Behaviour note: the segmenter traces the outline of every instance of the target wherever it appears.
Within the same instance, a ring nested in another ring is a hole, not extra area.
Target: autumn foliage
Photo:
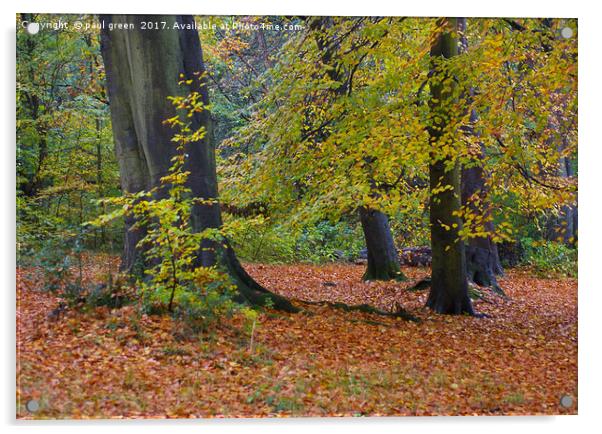
[[[454,415],[548,415],[577,413],[577,261],[578,252],[577,21],[569,18],[261,17],[207,16],[201,29],[192,15],[160,15],[154,29],[144,15],[78,15],[85,27],[80,33],[49,29],[36,36],[20,25],[17,34],[17,415],[18,419]],[[21,13],[19,20],[31,23],[41,16]]]

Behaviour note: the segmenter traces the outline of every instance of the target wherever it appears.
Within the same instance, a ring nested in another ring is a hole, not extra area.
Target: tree
[[[484,143],[479,139],[474,127],[479,118],[475,109],[471,108],[474,88],[465,89],[466,98],[470,111],[469,124],[464,127],[464,133],[478,140],[472,156],[474,160],[470,166],[462,168],[461,177],[461,190],[462,206],[470,210],[470,221],[476,220],[484,227],[481,235],[469,237],[465,242],[465,250],[467,274],[468,280],[482,286],[488,286],[500,291],[496,276],[504,273],[499,258],[497,246],[490,235],[495,232],[495,228],[489,207],[489,191],[486,181],[486,174],[483,161],[486,159]],[[466,20],[459,20],[460,53],[465,54],[468,49],[468,44]]]
[[[32,35],[19,22],[17,35],[17,98],[16,103],[17,117],[16,130],[17,146],[16,155],[17,213],[18,217],[17,234],[21,258],[36,260],[39,256],[24,253],[41,249],[56,250],[55,243],[68,250],[76,240],[87,247],[98,248],[99,234],[82,231],[80,224],[96,214],[99,209],[89,201],[103,195],[114,195],[117,191],[116,162],[114,158],[111,133],[108,120],[109,114],[100,78],[102,72],[97,33],[89,27],[77,33],[52,29]],[[19,18],[25,22],[36,22],[39,17],[33,14],[21,14]],[[77,18],[87,25],[93,22],[93,16],[82,15]],[[104,235],[104,242],[113,243],[111,227]],[[60,15],[56,19],[64,21],[68,18]]]
[[[49,128],[48,121],[49,115],[45,113],[57,108],[60,103],[43,100],[50,92],[44,92],[33,85],[38,71],[35,70],[36,63],[23,61],[33,57],[39,43],[33,35],[25,35],[17,41],[19,47],[18,54],[17,75],[20,85],[17,86],[17,93],[20,104],[17,105],[18,117],[21,121],[17,125],[17,134],[20,144],[17,160],[17,168],[18,186],[25,196],[34,197],[44,185],[43,168],[48,156],[48,143],[47,136]],[[31,22],[33,18],[32,14],[21,14],[22,21]],[[28,135],[27,126],[33,126],[30,136],[34,137],[30,144],[25,136]],[[28,161],[25,157],[27,154],[34,155],[33,162]],[[56,85],[52,80],[50,86]],[[23,122],[26,118],[30,122]]]
[[[127,193],[134,193],[160,187],[162,178],[168,173],[176,149],[172,142],[174,132],[164,121],[174,116],[172,105],[168,98],[179,96],[197,99],[204,108],[190,118],[192,131],[204,128],[205,134],[201,139],[192,142],[188,148],[185,169],[191,173],[186,182],[194,197],[204,199],[193,207],[190,217],[193,230],[200,232],[209,228],[220,228],[222,224],[220,208],[217,202],[218,192],[214,144],[212,140],[210,112],[206,109],[209,103],[200,41],[192,16],[113,16],[101,16],[101,50],[105,67],[116,153],[119,164],[122,190]],[[228,273],[237,288],[240,300],[253,304],[263,305],[270,302],[277,308],[289,311],[297,310],[288,300],[270,292],[253,280],[243,268],[226,240],[223,244],[207,241],[200,246],[197,259],[200,266],[219,266]],[[139,245],[142,229],[131,230],[135,222],[128,218],[126,224],[122,269],[132,271],[136,266],[145,269],[144,256]],[[142,30],[142,24],[164,22],[171,30]],[[111,23],[133,24],[135,29],[108,29]],[[181,30],[173,29],[177,23]]]
[[[457,152],[454,148],[459,146],[453,128],[456,123],[455,102],[458,96],[458,89],[453,77],[446,65],[446,60],[458,54],[458,32],[463,20],[459,18],[447,18],[439,20],[431,52],[433,73],[430,82],[431,98],[429,105],[431,112],[431,124],[427,127],[432,148],[429,168],[430,190],[430,215],[432,258],[432,269],[431,288],[426,305],[438,313],[447,314],[474,314],[468,291],[464,243],[460,236],[462,221],[460,216],[461,202],[460,176],[461,170]]]
[[[363,105],[368,98],[362,92],[366,89],[367,77],[362,69],[373,62],[371,58],[387,33],[391,20],[373,18],[308,17],[304,19],[306,30],[294,36],[282,48],[282,60],[269,71],[270,90],[262,100],[249,125],[241,130],[235,139],[241,147],[248,148],[248,143],[253,143],[256,150],[243,157],[260,171],[253,174],[254,182],[237,181],[236,199],[240,201],[240,191],[255,188],[252,198],[264,196],[272,211],[277,208],[305,223],[327,218],[334,221],[359,217],[367,249],[368,264],[363,278],[367,280],[404,279],[386,211],[396,210],[387,196],[397,194],[395,185],[382,182],[387,178],[397,177],[397,168],[388,170],[389,176],[381,176],[380,167],[388,167],[388,160],[398,158],[390,149],[396,143],[392,140],[384,142],[371,131],[385,126],[375,125],[370,117],[362,123],[368,109]],[[224,178],[236,179],[245,171],[238,169]],[[378,97],[374,94],[369,97],[374,103]],[[252,159],[261,161],[261,165],[252,164]],[[384,123],[389,119],[376,117]],[[386,210],[382,202],[390,206]]]
[[[500,291],[496,276],[503,274],[503,269],[500,263],[497,246],[490,234],[495,232],[495,227],[487,207],[488,193],[483,165],[477,164],[476,166],[463,168],[461,174],[461,199],[462,206],[469,208],[472,214],[478,217],[485,231],[485,235],[471,236],[465,242],[465,249],[467,278],[478,285],[492,287]],[[482,146],[479,151],[478,159],[485,158]]]
[[[363,277],[364,280],[389,280],[394,279],[401,280],[406,279],[400,269],[398,252],[395,246],[390,227],[387,215],[380,211],[361,206],[359,213],[367,249],[367,267]]]
[[[576,205],[577,187],[576,175],[572,171],[577,154],[576,122],[577,118],[577,37],[559,37],[563,28],[577,29],[576,21],[569,19],[539,19],[524,19],[476,20],[470,21],[478,34],[465,58],[467,82],[476,83],[472,106],[480,117],[474,128],[485,149],[483,167],[487,175],[487,185],[491,208],[496,221],[495,232],[486,231],[496,241],[516,241],[522,238],[537,238],[546,232],[554,238],[566,234],[570,243],[574,218],[568,217],[563,224],[553,216],[562,215]],[[555,231],[545,225],[553,221]]]
[[[367,249],[367,267],[363,276],[363,280],[389,280],[394,279],[401,280],[406,279],[400,269],[398,252],[395,246],[387,215],[379,210],[364,206],[360,206],[358,211]],[[327,31],[333,24],[333,19],[329,17],[316,17],[311,19],[309,26],[313,34],[323,65],[326,69],[326,73],[330,80],[336,84],[332,91],[335,97],[343,97],[351,94],[353,75],[357,66],[346,67],[341,59],[342,55],[340,45],[329,40]],[[372,194],[378,197],[378,191],[373,185]],[[319,140],[325,140],[324,132],[320,132]],[[355,22],[362,22],[357,18]],[[353,49],[358,49],[352,45]]]

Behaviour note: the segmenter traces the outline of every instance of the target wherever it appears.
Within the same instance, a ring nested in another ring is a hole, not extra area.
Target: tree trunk
[[[470,238],[465,244],[467,275],[468,279],[478,285],[491,287],[501,292],[496,276],[504,274],[499,257],[497,245],[490,236]],[[488,219],[488,211],[483,209],[484,203],[487,199],[487,189],[484,170],[482,165],[463,169],[461,176],[461,188],[462,204],[471,209],[471,212],[479,214],[485,219],[484,228],[489,234],[494,231],[494,223]],[[479,159],[484,158],[484,151],[481,146]],[[478,199],[479,206],[472,205],[474,199]]]
[[[172,141],[175,131],[162,122],[175,115],[175,109],[167,97],[189,95],[197,91],[205,105],[209,104],[200,42],[192,16],[134,16],[112,15],[101,17],[101,52],[104,59],[113,130],[123,192],[137,192],[159,186],[162,178],[168,173],[176,148]],[[187,145],[188,156],[184,170],[191,172],[186,182],[195,197],[211,200],[218,198],[215,152],[212,136],[210,113],[204,110],[189,119],[192,132],[204,127],[206,133],[203,139]],[[244,270],[230,247],[223,248],[207,241],[199,251],[198,264],[204,266],[218,265],[227,271],[239,289],[239,299],[254,304],[264,304],[269,299],[275,307],[289,311],[298,311],[287,299],[271,293],[254,281]],[[222,227],[220,205],[216,202],[195,205],[191,213],[191,224],[194,231]],[[126,221],[126,232],[121,269],[130,270],[138,263],[144,267],[137,244],[143,235],[140,231],[130,231],[135,222],[130,219]],[[171,29],[177,23],[187,30],[141,30],[141,22],[166,22]],[[107,29],[110,22],[117,23],[134,23],[134,30]],[[182,78],[188,81],[181,84]]]
[[[142,66],[134,63],[142,60],[129,58],[129,48],[132,38],[140,36],[137,31],[130,35],[123,31],[109,31],[104,28],[101,32],[101,50],[105,68],[107,93],[110,100],[110,109],[116,156],[119,167],[121,188],[123,193],[134,193],[151,188],[149,174],[142,145],[142,139],[137,136],[143,132],[136,130],[142,128],[134,118],[135,113],[140,116],[149,115],[153,107],[139,107],[140,103],[136,100],[135,89],[132,82],[133,78],[142,80],[141,71]],[[141,230],[132,228],[135,222],[134,218],[128,217],[125,220],[124,248],[122,256],[120,270],[128,272],[133,271],[135,264],[142,261],[137,248],[137,244],[144,235]],[[113,21],[118,22],[123,22],[129,18],[121,17],[100,16],[100,20],[106,26]]]
[[[496,275],[503,275],[503,270],[499,258],[497,246],[489,236],[485,237],[475,237],[468,239],[465,243],[467,278],[478,285],[491,287],[498,291],[502,291],[497,282]],[[488,198],[485,172],[483,166],[480,164],[476,166],[462,169],[461,178],[462,206],[470,208],[472,213],[479,215],[485,220],[489,220],[490,214],[486,207]],[[459,54],[467,52],[468,44],[466,33],[466,19],[458,21],[458,27],[460,34]],[[466,135],[477,136],[473,126],[478,120],[478,113],[473,109],[470,114],[470,124],[463,128]],[[485,159],[485,150],[482,142],[480,142],[478,151],[474,158],[480,162]],[[485,221],[484,226],[486,231],[491,233],[495,230],[493,221]],[[467,89],[468,99],[472,101],[473,89]]]
[[[443,58],[449,58],[458,54],[458,44],[457,33],[459,19],[449,18],[440,21],[441,26],[431,48],[431,57],[438,60],[433,63],[434,72],[431,84],[431,99],[429,106],[431,110],[433,122],[428,128],[432,148],[429,169],[431,195],[430,200],[430,215],[432,258],[432,269],[431,288],[426,305],[438,313],[447,314],[474,314],[468,291],[464,243],[459,237],[459,231],[462,226],[462,220],[456,213],[460,211],[461,205],[460,176],[460,165],[456,158],[440,151],[445,144],[449,120],[453,113],[452,103],[455,97],[453,92],[454,83],[446,73],[441,71],[438,62]]]
[[[545,236],[548,240],[559,241],[569,246],[576,247],[577,240],[578,218],[577,199],[573,204],[563,206],[558,214],[550,216],[548,220]],[[570,178],[574,176],[574,171],[572,165],[571,158],[567,156],[560,157],[558,173],[561,178]],[[562,137],[558,137],[559,144],[557,152],[562,153],[567,148],[566,138]],[[554,146],[551,142],[548,146]],[[562,135],[559,132],[558,136]]]
[[[395,247],[389,224],[388,217],[380,211],[360,207],[359,213],[368,253],[367,268],[363,276],[363,280],[405,280],[406,278],[401,271],[399,261],[398,253]],[[345,67],[338,52],[339,44],[333,44],[331,38],[326,34],[321,33],[331,27],[333,23],[333,17],[312,17],[309,23],[309,27],[314,33],[314,38],[320,51],[322,63],[331,67],[325,70],[330,79],[340,84],[333,89],[334,95],[340,97],[351,92],[349,75],[352,71]],[[378,197],[378,189],[373,186],[371,194]],[[325,134],[319,132],[318,140],[326,140]]]
[[[35,91],[28,91],[27,87],[20,89],[18,94],[23,99],[22,106],[28,109],[27,117],[32,121],[38,137],[36,149],[36,164],[31,173],[26,170],[22,170],[22,164],[17,164],[17,179],[20,181],[17,186],[25,196],[31,197],[35,197],[44,186],[43,170],[49,152],[47,139],[48,133],[48,127],[47,122],[42,118],[48,118],[51,108],[42,100]],[[28,59],[33,58],[38,40],[35,35],[28,35],[25,45],[25,52]],[[27,82],[36,83],[36,72],[32,66],[26,69]],[[33,15],[23,13],[20,20],[30,22],[33,20]],[[20,158],[20,153],[17,149],[17,162],[19,163]],[[20,137],[20,128],[17,126],[17,136]],[[21,50],[17,50],[17,55],[19,56]],[[28,61],[23,64],[33,64]],[[18,57],[17,62],[22,61]],[[16,116],[21,117],[19,112]],[[55,83],[50,83],[52,87]],[[28,167],[24,163],[23,167]]]
[[[504,274],[500,261],[497,246],[489,236],[470,238],[465,244],[467,278],[478,285],[491,287],[498,291],[502,291],[498,284],[496,276]],[[470,209],[472,213],[481,214],[485,220],[484,227],[487,232],[494,232],[494,223],[488,220],[488,211],[483,209],[484,203],[487,199],[487,189],[484,170],[482,166],[463,168],[461,178],[461,190],[462,204]],[[478,159],[484,158],[482,147]],[[473,205],[476,200],[479,206]]]
[[[406,280],[400,269],[398,253],[395,247],[387,216],[383,212],[362,207],[359,210],[360,218],[366,242],[368,262],[366,271],[362,278],[365,280]]]
[[[477,237],[471,238],[465,243],[467,278],[478,285],[492,287],[500,291],[496,276],[503,274],[503,269],[500,263],[497,246],[492,240],[490,236],[485,237]],[[484,211],[478,207],[471,207],[471,198],[479,197],[483,201],[487,196],[484,172],[482,166],[478,166],[463,169],[461,182],[462,202],[463,205],[472,208],[472,212],[482,213]],[[493,232],[495,226],[491,220],[484,223],[485,229],[489,232]]]

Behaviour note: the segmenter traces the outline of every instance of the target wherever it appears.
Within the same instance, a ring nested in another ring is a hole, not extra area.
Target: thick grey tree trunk
[[[432,269],[431,288],[426,305],[440,314],[475,314],[469,297],[464,244],[458,235],[463,223],[457,214],[461,207],[460,168],[459,162],[450,160],[439,152],[450,118],[453,114],[451,104],[455,97],[453,93],[453,83],[437,63],[443,58],[450,58],[458,54],[458,41],[457,32],[460,18],[447,18],[440,21],[441,27],[431,47],[434,72],[431,84],[431,99],[429,106],[431,110],[433,122],[428,128],[432,149],[429,171],[431,195],[430,200],[430,215],[432,258]],[[440,188],[450,186],[452,188]]]
[[[194,27],[184,30],[174,30],[173,26],[177,23],[182,27],[195,24],[192,16],[101,15],[100,20],[105,25],[101,32],[101,50],[104,61],[117,159],[119,163],[122,188],[123,192],[136,192],[160,186],[160,179],[168,173],[176,146],[171,140],[175,132],[162,122],[176,114],[169,97],[199,92],[205,105],[209,103],[207,90],[203,76],[204,67],[199,36]],[[187,145],[188,158],[184,169],[191,172],[187,184],[196,198],[217,199],[218,194],[214,143],[212,139],[210,113],[205,110],[189,119],[193,131],[203,127],[207,133],[203,139]],[[276,308],[292,311],[297,311],[287,300],[268,291],[255,282],[244,270],[230,247],[224,248],[208,243],[199,250],[198,264],[206,266],[217,264],[227,270],[238,288],[240,300],[262,305],[269,299]],[[218,228],[223,224],[218,203],[197,205],[192,209],[191,222],[194,231],[201,231],[207,228]],[[127,220],[122,269],[129,270],[142,263],[142,253],[136,246],[143,234],[129,230],[134,222]],[[142,22],[166,22],[166,28],[158,30],[141,30]],[[123,30],[108,30],[109,23],[134,24],[135,29]],[[179,85],[182,76],[192,83]]]

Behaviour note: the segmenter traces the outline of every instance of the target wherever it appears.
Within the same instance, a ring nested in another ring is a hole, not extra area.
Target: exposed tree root
[[[313,305],[326,306],[337,309],[341,309],[348,312],[356,311],[394,318],[400,318],[407,321],[420,322],[420,319],[410,313],[397,304],[394,312],[385,311],[367,304],[351,305],[339,302],[334,302],[322,301],[314,302],[310,301],[298,300],[298,303],[302,304]]]
[[[296,313],[301,310],[295,306],[286,298],[268,290],[254,280],[241,265],[236,256],[232,248],[228,245],[223,255],[224,259],[223,261],[229,274],[234,281],[237,287],[239,296],[237,301],[254,306],[269,306],[275,309],[291,313]]]
[[[410,287],[409,287],[405,290],[409,291],[420,291],[425,290],[431,286],[431,277],[427,277],[419,281]]]
[[[430,288],[431,284],[431,277],[425,277],[410,287],[406,288],[406,291],[422,291]],[[469,294],[472,300],[479,299],[489,303],[494,303],[487,299],[484,295],[483,290],[476,288],[476,284],[472,285],[472,281],[469,284]],[[497,295],[505,299],[508,299],[508,297],[502,289],[501,289],[497,283],[489,286],[482,286],[482,289],[486,290],[490,290]]]

